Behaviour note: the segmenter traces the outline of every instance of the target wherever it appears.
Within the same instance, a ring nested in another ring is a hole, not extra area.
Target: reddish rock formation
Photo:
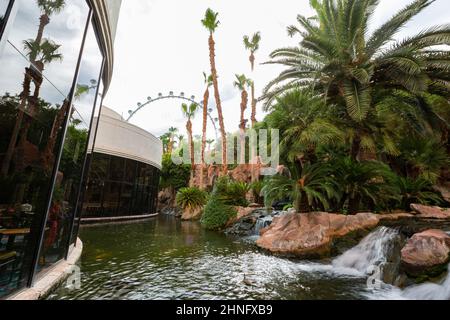
[[[417,277],[422,275],[437,276],[442,273],[450,259],[450,236],[440,230],[428,230],[421,233],[416,234],[411,237],[401,252],[402,266],[408,275]]]
[[[231,226],[242,219],[243,218],[248,216],[252,214],[255,210],[255,208],[249,207],[235,207],[235,209],[237,212],[237,216],[233,218],[232,218],[227,222],[226,227],[230,227]]]
[[[354,216],[349,216],[325,213],[314,213],[302,214],[294,213],[275,218],[271,226],[261,231],[261,237],[257,242],[258,246],[271,252],[277,254],[300,257],[304,258],[311,257],[322,257],[330,254],[334,240],[357,232],[366,233],[377,226],[379,222],[379,218],[375,214],[369,213],[360,213]]]
[[[165,188],[158,193],[158,204],[157,208],[158,212],[166,208],[171,208],[175,207],[175,204],[176,196],[174,191],[173,188]]]
[[[200,220],[202,216],[203,210],[204,209],[200,207],[198,208],[188,208],[183,211],[182,220],[187,221],[189,221]]]
[[[420,218],[441,219],[450,219],[450,209],[444,209],[440,207],[434,206],[434,207],[417,204],[411,204],[411,209],[416,213],[417,213]]]

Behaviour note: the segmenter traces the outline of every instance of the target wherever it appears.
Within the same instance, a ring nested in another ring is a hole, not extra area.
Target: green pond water
[[[80,264],[81,270],[81,288],[77,290],[68,290],[64,284],[48,299],[244,299],[366,299],[371,292],[367,287],[365,277],[337,272],[328,262],[318,263],[291,260],[274,257],[260,251],[248,241],[228,237],[222,234],[203,230],[197,222],[183,222],[168,216],[161,216],[148,221],[123,224],[83,227],[79,235],[85,246]]]

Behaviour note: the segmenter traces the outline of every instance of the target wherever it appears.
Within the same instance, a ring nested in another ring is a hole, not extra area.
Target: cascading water
[[[420,300],[450,300],[450,272],[446,278],[441,284],[429,283],[422,284],[410,287],[406,289],[402,292],[401,296],[407,299]]]
[[[355,269],[362,275],[367,274],[373,266],[378,266],[384,263],[388,262],[388,258],[393,248],[393,243],[399,237],[399,233],[397,230],[384,227],[381,227],[364,238],[358,245],[347,251],[342,255],[335,259],[332,264],[334,268],[349,269]]]
[[[273,220],[273,216],[266,216],[258,219],[255,225],[255,230],[254,228],[255,235],[257,235],[259,236],[261,230],[267,227],[271,224]]]

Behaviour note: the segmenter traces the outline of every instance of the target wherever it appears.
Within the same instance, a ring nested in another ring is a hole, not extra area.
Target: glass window
[[[91,22],[86,35],[85,44],[80,65],[79,74],[73,101],[73,106],[64,144],[63,151],[58,173],[60,177],[54,187],[52,206],[46,228],[51,231],[54,227],[57,237],[51,232],[46,232],[39,261],[40,268],[53,264],[64,257],[71,241],[72,229],[81,190],[82,178],[89,135],[98,89],[103,58],[95,33],[95,30]],[[58,222],[55,226],[53,216],[57,217]]]
[[[14,20],[9,22],[8,33],[4,35],[6,42],[0,57],[1,74],[0,79],[0,185],[8,185],[8,188],[0,188],[0,257],[7,257],[6,261],[1,261],[0,278],[0,297],[17,289],[26,285],[32,272],[49,202],[48,196],[53,183],[55,166],[61,145],[65,122],[70,108],[70,96],[86,24],[89,13],[89,6],[83,1],[66,1],[62,1],[55,7],[55,1],[15,0],[17,13]],[[58,188],[55,193],[49,213],[49,222],[45,228],[46,239],[44,245],[49,250],[60,245],[61,226],[67,224],[67,218],[63,213],[67,204],[62,200],[67,196],[63,188]],[[64,181],[64,173],[59,172],[56,179],[58,185],[74,183]],[[70,161],[78,160],[82,152],[76,151]],[[78,23],[74,23],[74,12]]]
[[[0,0],[0,33],[3,27],[3,24],[5,20],[5,15],[9,4],[9,0]]]

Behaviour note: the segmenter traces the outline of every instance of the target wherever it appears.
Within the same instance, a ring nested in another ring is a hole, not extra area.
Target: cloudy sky
[[[201,101],[204,90],[202,71],[209,72],[207,33],[200,22],[208,6],[219,13],[221,24],[215,36],[216,41],[217,65],[224,112],[226,131],[238,131],[240,94],[233,86],[234,75],[244,73],[255,81],[258,95],[265,85],[279,73],[279,66],[257,65],[255,72],[251,73],[247,54],[242,43],[243,35],[260,31],[262,35],[261,49],[257,54],[257,63],[267,61],[269,53],[277,48],[296,44],[300,40],[287,37],[286,26],[295,23],[297,13],[308,16],[312,13],[308,0],[240,0],[123,0],[122,8],[116,41],[114,78],[104,104],[127,117],[128,110],[136,108],[137,102],[145,102],[148,96],[155,97],[161,92],[168,95],[169,91],[181,92],[198,97],[196,101]],[[185,123],[181,111],[181,101],[171,99],[154,103],[141,111],[130,121],[159,136],[172,126],[178,127],[184,132]],[[450,22],[450,2],[446,0],[438,0],[413,20],[398,36],[402,37],[413,34],[427,27]],[[408,0],[382,0],[373,21],[374,28],[412,1]],[[201,134],[201,114],[194,123],[194,134]],[[210,129],[208,135],[214,139],[214,130]],[[258,119],[264,117],[259,107],[258,112]],[[214,107],[214,102],[211,97],[210,105]],[[248,110],[247,119],[251,115]]]

